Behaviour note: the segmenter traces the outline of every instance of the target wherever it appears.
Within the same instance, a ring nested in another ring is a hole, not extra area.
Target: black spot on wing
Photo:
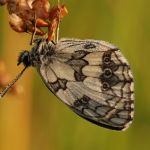
[[[80,72],[83,67],[89,64],[88,63],[88,62],[82,59],[71,59],[67,61],[66,64],[70,65],[75,71]]]
[[[50,81],[49,84],[51,88],[52,88],[55,93],[58,92],[59,89],[61,89],[65,90],[67,87],[66,88],[67,80],[63,79],[58,79],[57,81],[52,83]]]
[[[88,64],[88,62],[82,59],[71,59],[67,61],[66,64],[70,65],[74,70],[74,76],[77,82],[78,81],[83,81],[86,77],[87,76],[83,75],[82,70],[82,68]]]
[[[103,64],[102,65],[102,70],[106,69],[104,68],[109,68],[113,71],[116,71],[118,69],[118,65],[114,63],[114,62],[111,58],[112,51],[111,50],[107,50],[109,51],[104,52],[102,59]]]
[[[72,59],[80,59],[84,57],[88,54],[90,53],[84,50],[77,50],[79,51],[75,51],[72,55]]]
[[[108,83],[110,87],[114,86],[120,82],[120,81],[119,77],[114,74],[109,78],[107,78],[106,79],[105,74],[102,74],[100,77],[101,82],[104,83],[104,82]]]
[[[75,71],[74,75],[77,82],[78,81],[83,81],[86,77],[86,76],[79,72]]]
[[[59,82],[57,81],[53,83],[52,83],[49,82],[50,89],[51,87],[54,93],[55,92],[56,93],[60,88]]]
[[[82,98],[75,101],[73,106],[69,106],[72,110],[80,116],[89,121],[95,124],[109,129],[116,130],[121,130],[125,127],[122,125],[115,125],[117,126],[110,124],[109,125],[109,120],[105,119],[107,118],[102,118],[105,117],[100,115],[102,114],[99,114],[98,109],[99,108],[105,109],[105,107],[108,108],[108,106],[104,106],[99,104],[99,103],[94,101],[90,98],[89,97],[84,95]],[[91,116],[87,115],[86,111],[88,111],[88,109],[91,113]],[[101,112],[105,111],[103,110],[99,111]]]
[[[83,46],[85,50],[86,49],[91,49],[96,48],[96,45],[93,43],[87,43]]]
[[[84,106],[84,107],[87,106],[90,99],[90,98],[84,95],[83,98],[79,99],[74,102],[74,105],[75,107]]]

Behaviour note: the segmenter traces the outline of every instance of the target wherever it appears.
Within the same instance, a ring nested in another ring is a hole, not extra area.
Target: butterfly
[[[37,71],[45,84],[49,90],[72,110],[77,114],[87,120],[93,123],[106,128],[114,130],[125,130],[132,123],[134,110],[134,87],[133,76],[129,64],[119,49],[115,46],[105,41],[93,40],[67,39],[63,39],[59,40],[57,44],[44,38],[40,38],[35,40],[31,51],[23,51],[20,55],[18,59],[18,65],[22,63],[25,67],[9,86],[2,91],[0,95],[1,97],[7,92],[8,88],[14,84],[28,67],[33,66]]]

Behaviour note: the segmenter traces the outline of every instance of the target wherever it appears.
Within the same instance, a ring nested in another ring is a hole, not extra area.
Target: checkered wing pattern
[[[103,41],[90,40],[68,39],[62,39],[57,43],[53,49],[48,48],[51,43],[42,43],[42,45],[38,47],[45,51],[40,54],[40,65],[36,66],[44,82],[49,89],[51,91],[62,101],[68,106],[76,113],[87,120],[103,127],[115,130],[125,130],[129,125],[132,121],[133,117],[134,102],[134,88],[133,77],[130,68],[129,64],[118,48],[111,44],[107,42]]]

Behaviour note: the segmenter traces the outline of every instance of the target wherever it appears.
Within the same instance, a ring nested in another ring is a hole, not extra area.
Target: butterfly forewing
[[[122,130],[127,128],[132,121],[133,113],[133,102],[134,98],[133,87],[133,79],[129,64],[121,53],[119,49],[113,45],[107,42],[103,41],[89,40],[67,39],[62,39],[51,49],[51,43],[44,42],[43,40],[39,46],[38,51],[40,51],[39,55],[41,63],[36,66],[43,80],[46,85],[52,92],[75,112],[79,115],[88,120],[98,125],[108,128],[116,130]]]

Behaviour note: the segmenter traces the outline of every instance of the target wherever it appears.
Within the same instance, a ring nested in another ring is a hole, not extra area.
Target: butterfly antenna
[[[24,69],[18,74],[14,80],[11,80],[13,81],[9,83],[0,93],[0,98],[2,98],[8,91],[17,81],[22,75],[26,69],[28,67],[24,67]]]
[[[33,41],[36,33],[36,28],[37,22],[36,17],[36,13],[34,13],[34,32],[32,33],[31,42],[30,40],[30,45],[33,45]]]
[[[59,31],[60,19],[60,10],[58,13],[58,22],[56,32],[56,43],[58,43],[59,37]],[[58,0],[58,6],[59,8],[60,1],[61,0]]]

